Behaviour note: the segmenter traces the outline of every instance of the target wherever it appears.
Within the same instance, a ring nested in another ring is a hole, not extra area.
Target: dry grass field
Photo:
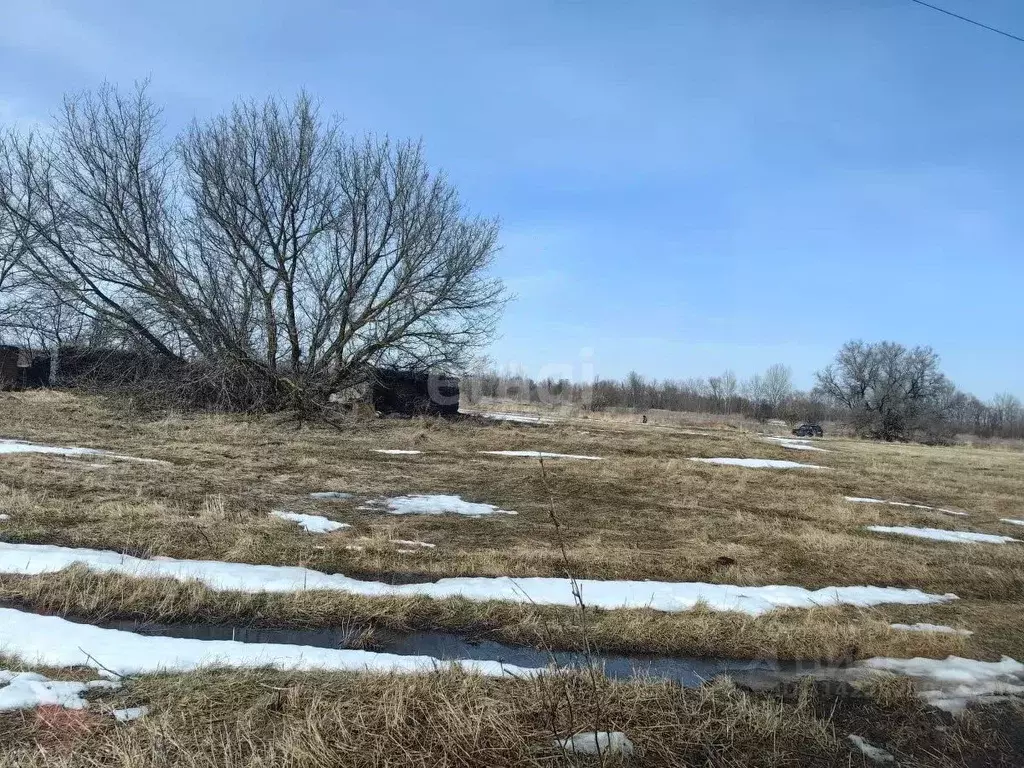
[[[115,550],[134,555],[296,566],[399,584],[452,576],[559,576],[744,585],[895,586],[960,596],[940,605],[788,609],[757,616],[720,611],[587,610],[587,638],[600,650],[694,656],[850,661],[874,656],[1024,658],[1024,544],[951,543],[867,532],[866,525],[929,527],[1024,537],[1024,529],[1000,520],[1024,518],[1024,452],[1018,448],[885,445],[836,437],[814,442],[828,452],[790,450],[734,425],[572,417],[532,425],[510,421],[414,419],[354,422],[339,431],[278,420],[192,414],[142,419],[118,403],[61,393],[0,394],[0,438],[99,448],[169,464],[33,454],[0,454],[0,541]],[[93,722],[83,713],[80,728],[56,728],[36,715],[2,714],[0,765],[555,765],[581,760],[550,748],[552,725],[567,718],[629,732],[646,765],[844,765],[864,760],[845,739],[854,726],[917,765],[1016,765],[1022,748],[1006,735],[1021,724],[1014,705],[969,713],[955,720],[927,709],[895,684],[838,697],[810,684],[769,694],[744,691],[722,681],[693,691],[651,681],[595,683],[575,675],[526,680],[487,680],[454,672],[422,677],[253,671],[140,677],[116,697],[151,704],[154,714],[127,727]],[[574,649],[581,643],[579,613],[569,607],[417,597],[362,597],[343,593],[249,594],[213,591],[199,584],[97,574],[78,567],[54,575],[0,575],[0,603],[96,620],[117,618],[274,626],[440,629],[522,645]],[[518,512],[515,516],[392,515],[364,507],[372,500],[408,494],[448,494]],[[821,469],[753,469],[692,462],[693,457],[765,458],[820,465]],[[318,514],[352,526],[329,534],[313,534],[268,514],[273,510]],[[595,460],[515,458],[479,453],[500,450],[536,450],[603,457]],[[893,630],[889,623],[931,622],[974,631],[968,636]],[[846,496],[884,499],[970,513],[961,517],[914,507],[847,502]],[[349,500],[315,500],[310,492],[348,491]],[[379,449],[417,450],[419,454],[385,455]],[[408,540],[436,545],[407,548]]]

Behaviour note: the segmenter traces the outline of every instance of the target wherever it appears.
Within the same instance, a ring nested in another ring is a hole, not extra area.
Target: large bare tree
[[[506,297],[502,284],[487,274],[497,247],[498,222],[467,215],[453,184],[430,169],[418,144],[346,137],[335,120],[323,119],[305,94],[288,106],[275,101],[237,104],[229,114],[193,126],[172,141],[164,137],[160,112],[141,87],[127,96],[108,86],[71,98],[48,136],[13,136],[6,142],[0,167],[0,209],[12,220],[25,265],[35,280],[126,339],[168,359],[224,365],[265,382],[281,402],[307,407],[383,365],[457,369],[490,338]]]
[[[842,347],[833,363],[817,374],[817,391],[848,411],[854,424],[859,430],[877,438],[888,440],[907,439],[918,431],[933,432],[941,427],[955,403],[956,390],[939,369],[939,355],[929,347],[908,348],[895,342],[866,343],[862,341],[850,341]]]

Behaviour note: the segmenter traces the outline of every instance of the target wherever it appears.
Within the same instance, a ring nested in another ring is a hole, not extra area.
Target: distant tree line
[[[730,370],[716,376],[657,381],[632,372],[622,380],[600,379],[585,384],[564,379],[534,381],[528,377],[491,371],[475,373],[464,382],[463,397],[469,402],[487,397],[538,403],[574,405],[587,410],[630,409],[641,412],[651,409],[743,416],[760,420],[781,419],[788,421],[834,421],[848,424],[857,434],[883,440],[949,441],[957,434],[1024,439],[1024,406],[1017,396],[1004,392],[988,402],[958,390],[939,370],[939,356],[928,347],[907,348],[892,342],[870,344],[855,340],[843,346],[834,362],[816,375],[816,387],[804,392],[793,387],[791,370],[781,363],[743,380]]]

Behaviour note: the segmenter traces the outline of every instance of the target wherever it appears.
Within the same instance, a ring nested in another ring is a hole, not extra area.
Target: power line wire
[[[1024,38],[1000,29],[988,25],[926,2],[923,0],[912,0],[910,1],[960,20],[1001,35],[1019,42],[1024,42]]]

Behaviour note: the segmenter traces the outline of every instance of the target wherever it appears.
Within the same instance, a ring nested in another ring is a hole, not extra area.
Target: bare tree
[[[175,361],[199,360],[240,370],[265,382],[280,403],[306,408],[382,365],[457,368],[490,338],[505,300],[503,285],[486,275],[497,246],[498,222],[467,216],[452,183],[429,169],[419,145],[371,138],[358,142],[343,136],[336,121],[323,119],[305,94],[288,106],[275,102],[238,104],[230,114],[192,127],[176,142],[164,139],[159,111],[141,87],[128,97],[108,86],[66,100],[62,116],[49,137],[21,136],[8,141],[0,174],[0,206],[22,232],[18,238],[32,277],[133,343]]]
[[[782,406],[793,396],[792,372],[790,368],[782,364],[774,364],[767,369],[763,376],[762,400],[771,416],[777,415]]]
[[[838,354],[835,362],[817,374],[817,391],[846,409],[858,429],[874,437],[887,440],[906,439],[920,431],[935,433],[944,423],[955,405],[956,390],[939,370],[939,357],[930,347],[907,348],[895,342],[866,343],[854,340],[844,345]]]

